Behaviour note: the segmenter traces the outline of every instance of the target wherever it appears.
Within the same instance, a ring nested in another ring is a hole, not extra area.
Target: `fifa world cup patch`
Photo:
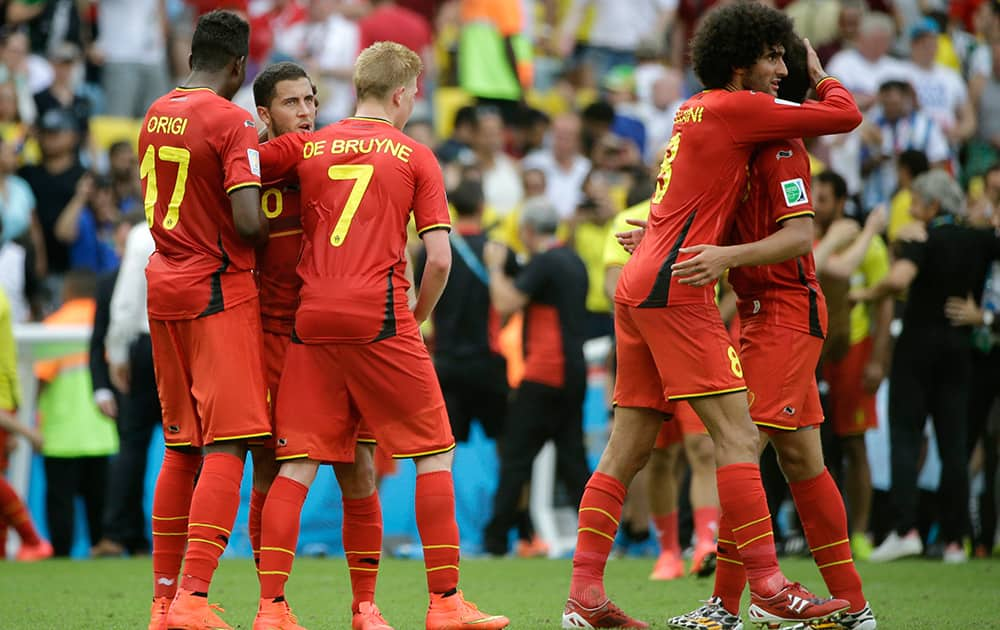
[[[781,182],[781,186],[785,201],[787,206],[791,207],[808,203],[806,189],[802,178],[787,180]]]
[[[252,174],[259,177],[261,173],[259,153],[257,149],[247,149],[247,154],[250,170]]]

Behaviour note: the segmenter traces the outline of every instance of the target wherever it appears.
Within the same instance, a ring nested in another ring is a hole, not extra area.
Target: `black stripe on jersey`
[[[646,300],[641,303],[637,308],[658,308],[667,306],[672,275],[672,266],[677,260],[679,252],[690,229],[698,209],[692,211],[658,272],[653,286]]]
[[[394,301],[393,270],[390,269],[387,279],[386,304],[383,322],[381,330],[377,336],[373,341],[373,343],[396,335],[396,322],[394,308]]]
[[[825,337],[820,320],[818,306],[818,297],[816,288],[809,284],[806,277],[801,256],[796,261],[799,279],[803,286],[808,290],[809,296],[809,323],[810,335],[824,340]]]
[[[224,311],[224,300],[221,283],[221,275],[226,272],[230,263],[230,259],[222,244],[221,236],[220,234],[218,242],[219,249],[221,253],[221,263],[218,269],[211,274],[210,281],[210,297],[209,302],[205,309],[198,317],[204,317]]]

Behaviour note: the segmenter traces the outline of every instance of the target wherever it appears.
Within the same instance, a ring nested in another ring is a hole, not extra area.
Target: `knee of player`
[[[649,457],[646,467],[651,477],[651,482],[654,483],[658,480],[671,476],[679,460],[679,450],[672,445],[665,448],[658,448],[653,450]]]
[[[697,435],[686,439],[685,449],[688,460],[692,468],[709,468],[714,469],[715,466],[714,443],[709,435]]]

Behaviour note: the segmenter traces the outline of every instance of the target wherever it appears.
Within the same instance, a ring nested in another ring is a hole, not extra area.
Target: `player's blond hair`
[[[423,68],[422,60],[414,51],[398,43],[389,41],[380,41],[369,46],[360,53],[355,63],[353,80],[359,102],[371,98],[381,100],[386,98],[397,88],[406,86],[418,76]]]

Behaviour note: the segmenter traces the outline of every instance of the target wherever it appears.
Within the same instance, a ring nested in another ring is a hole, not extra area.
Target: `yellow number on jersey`
[[[146,191],[144,199],[144,206],[147,223],[151,229],[154,222],[154,211],[158,196],[157,180],[155,167],[157,156],[161,161],[177,163],[178,167],[177,175],[167,211],[162,224],[165,229],[172,230],[177,224],[179,220],[180,206],[186,193],[186,183],[190,161],[190,153],[186,148],[170,146],[160,146],[158,152],[154,146],[148,146],[140,165],[140,179],[146,179]]]
[[[734,375],[739,378],[743,378],[743,370],[737,351],[731,346],[729,346],[727,352],[730,363],[731,370]]]
[[[282,191],[276,188],[269,188],[261,194],[261,207],[266,218],[273,219],[281,215],[283,211],[283,196]],[[271,209],[271,199],[273,199],[274,210]]]
[[[374,171],[374,166],[370,164],[353,164],[349,165],[333,165],[328,168],[328,177],[334,181],[354,180],[353,186],[341,215],[330,237],[331,244],[335,247],[340,247],[346,238],[348,231],[372,178]]]
[[[681,138],[681,133],[677,131],[670,139],[665,150],[664,156],[660,166],[660,171],[657,180],[656,190],[652,198],[654,204],[660,203],[665,195],[670,184],[672,173],[672,163],[676,157]]]

